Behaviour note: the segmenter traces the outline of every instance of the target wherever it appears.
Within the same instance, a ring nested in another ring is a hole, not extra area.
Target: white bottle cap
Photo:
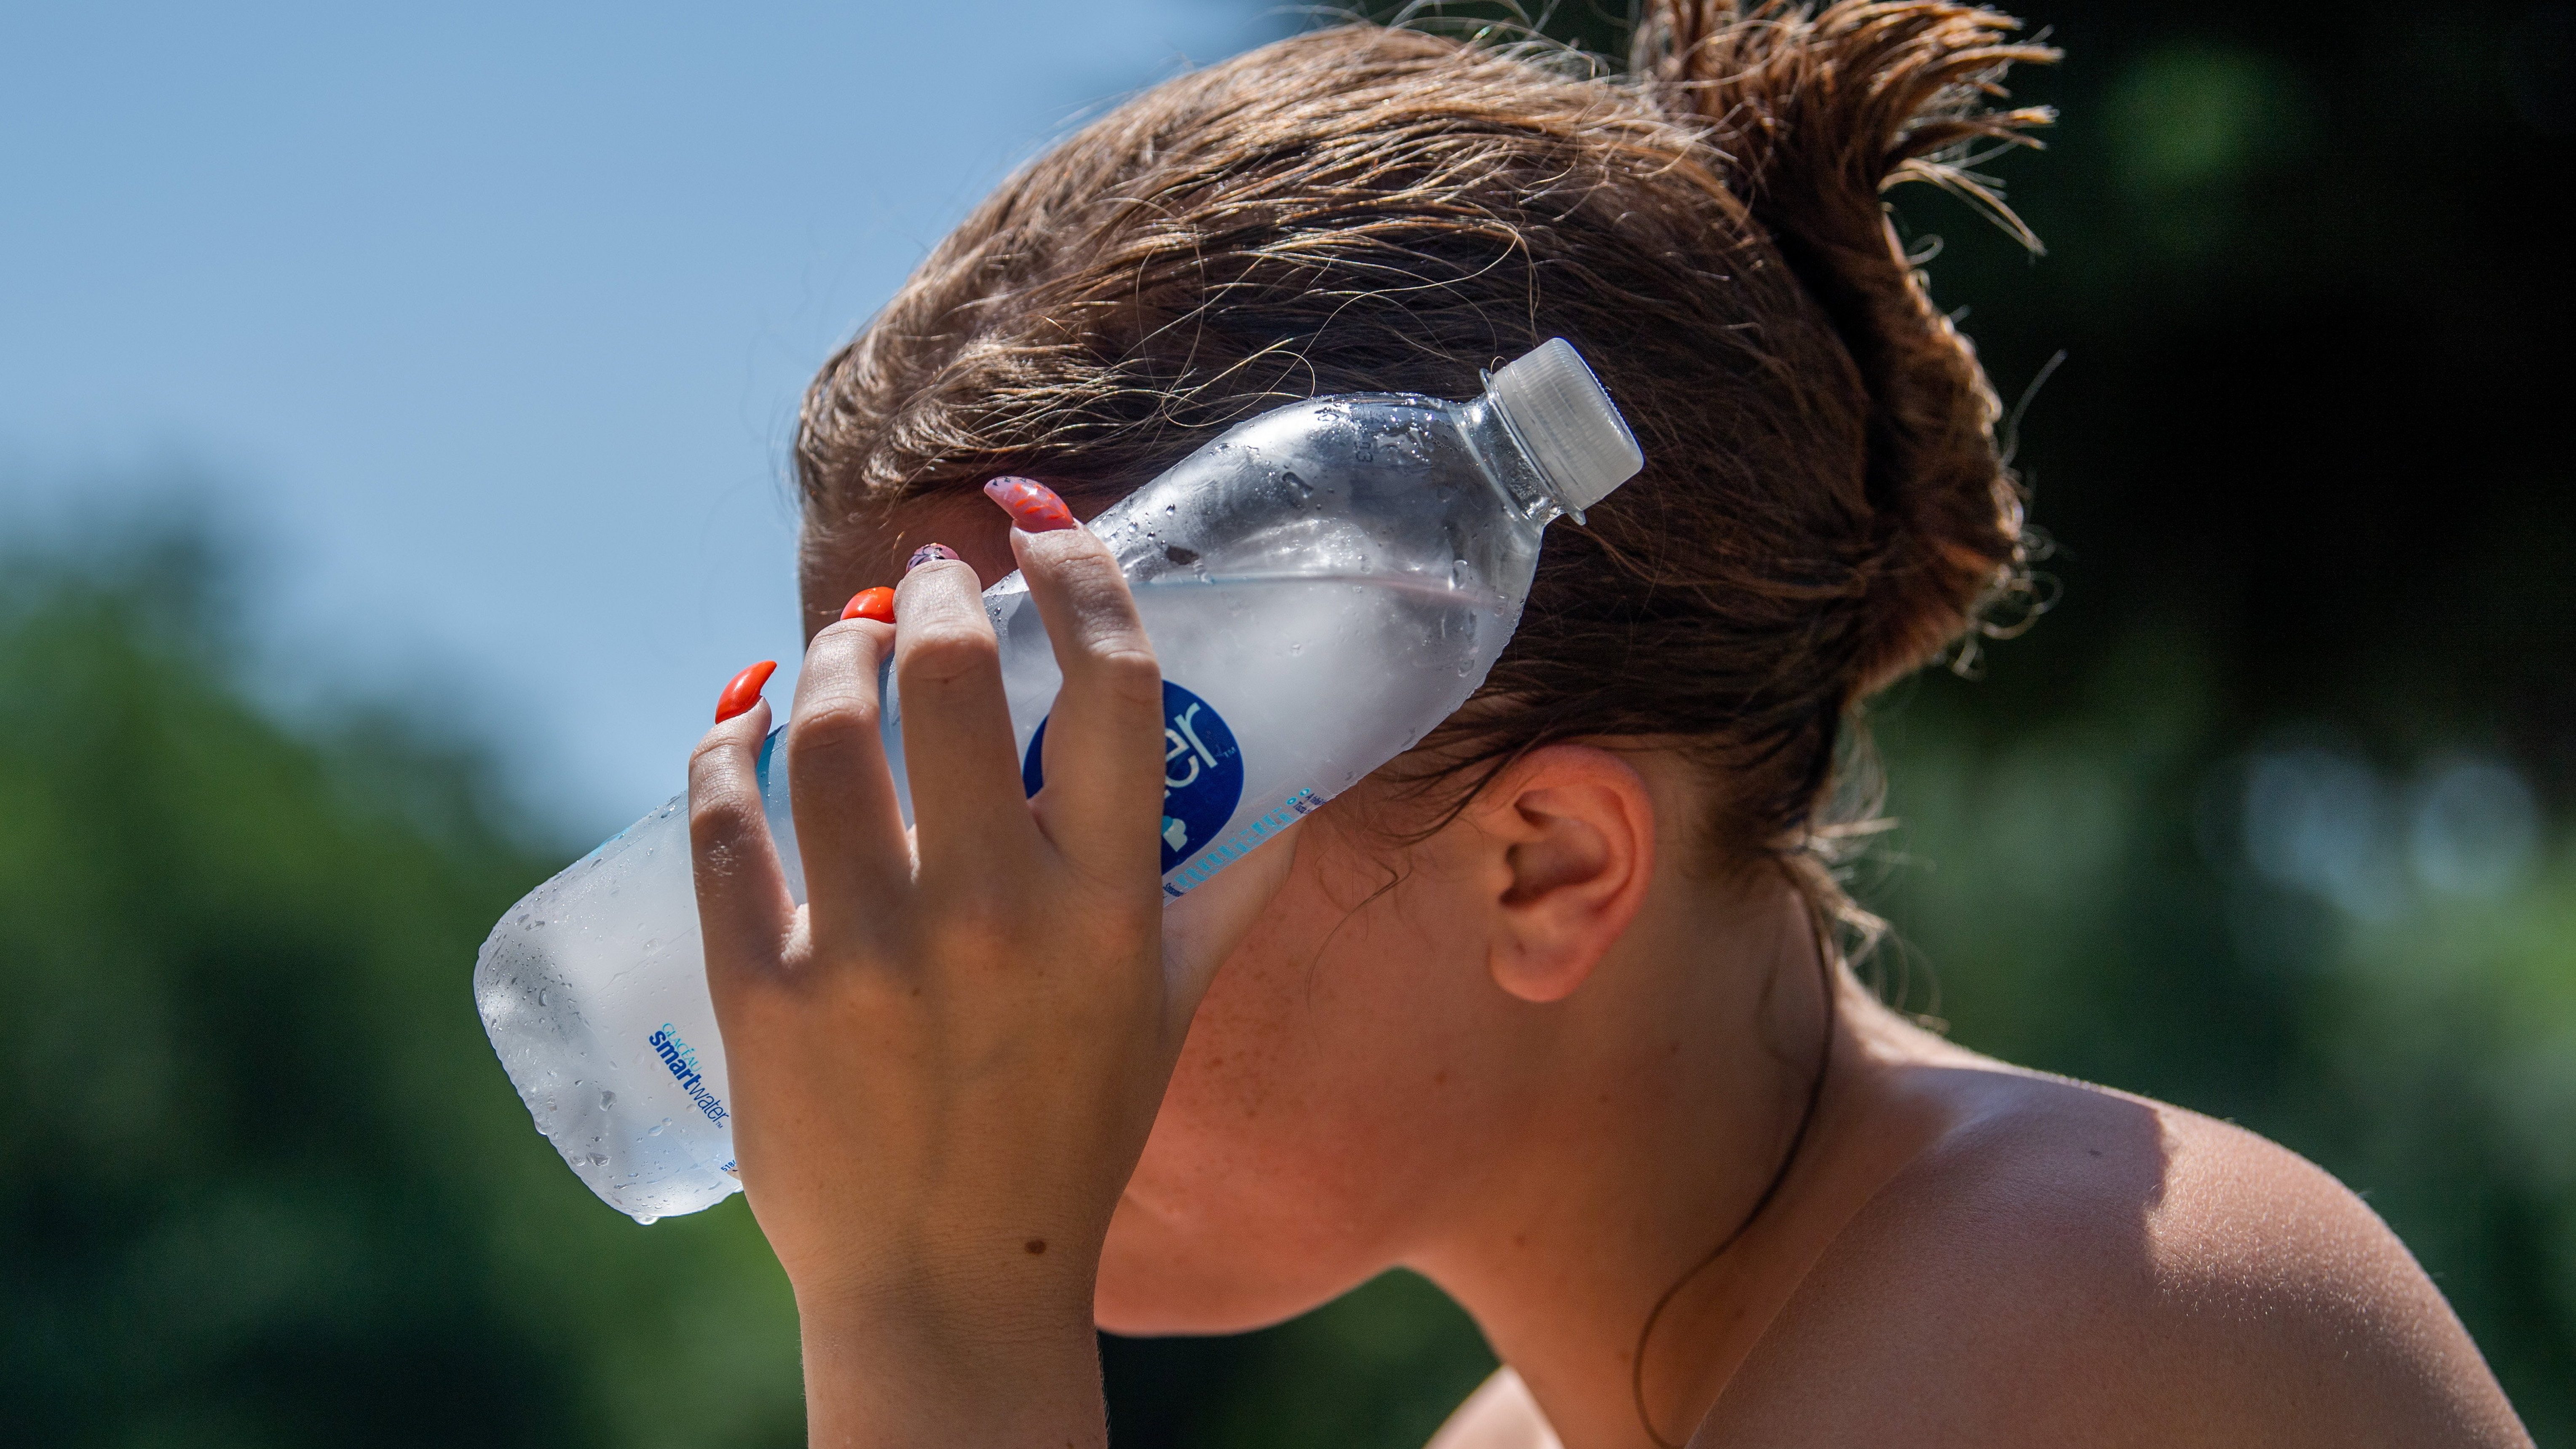
[[[1488,386],[1516,435],[1545,473],[1563,508],[1578,515],[1642,470],[1643,454],[1615,404],[1575,348],[1560,336],[1493,373]]]

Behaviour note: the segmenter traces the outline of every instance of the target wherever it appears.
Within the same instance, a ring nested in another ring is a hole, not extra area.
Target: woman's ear
[[[1481,793],[1468,815],[1487,839],[1483,875],[1490,894],[1489,968],[1496,983],[1515,997],[1540,1003],[1562,1000],[1581,986],[1635,918],[1654,869],[1655,811],[1647,785],[1634,767],[1608,749],[1558,743],[1525,754]]]

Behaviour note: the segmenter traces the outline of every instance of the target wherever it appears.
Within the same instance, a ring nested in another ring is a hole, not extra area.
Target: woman
[[[811,644],[787,735],[810,905],[790,905],[751,781],[769,710],[737,689],[692,764],[699,891],[749,1201],[797,1290],[815,1443],[1096,1443],[1104,1437],[1093,1332],[1232,1332],[1302,1312],[1396,1264],[1418,1269],[1464,1304],[1509,1366],[1442,1431],[1447,1446],[1798,1443],[2527,1443],[2472,1343],[2405,1250],[2352,1194],[2286,1150],[2186,1111],[2003,1066],[1924,1033],[1857,987],[1844,958],[1868,923],[1835,884],[1839,750],[1872,692],[1967,639],[2023,582],[2020,498],[1995,446],[1995,398],[1881,212],[1889,183],[1927,179],[2002,206],[1942,159],[2046,119],[1987,108],[2006,63],[2051,59],[1994,13],[1923,0],[1806,10],[1677,0],[1647,6],[1633,78],[1599,79],[1552,58],[1355,25],[1282,42],[1140,96],[1004,184],[813,384],[798,440]],[[1421,747],[1205,888],[1189,941],[1159,941],[1159,677],[1121,580],[1074,514],[1095,512],[1235,419],[1293,397],[1369,389],[1472,396],[1479,370],[1557,334],[1581,346],[1641,436],[1648,468],[1578,527],[1553,530],[1520,632],[1474,702]],[[980,586],[1023,568],[1065,665],[1042,794],[1022,800]],[[875,671],[890,653],[903,695],[918,848],[904,838],[875,725]],[[900,575],[894,622],[851,597]]]

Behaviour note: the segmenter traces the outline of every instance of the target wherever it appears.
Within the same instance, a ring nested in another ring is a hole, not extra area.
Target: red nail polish
[[[907,572],[931,561],[938,560],[956,561],[961,557],[953,550],[943,544],[931,543],[916,549],[907,562]]]
[[[878,586],[864,589],[853,595],[841,613],[841,620],[860,618],[891,624],[895,621],[895,591],[890,588]]]
[[[760,701],[764,688],[777,667],[775,660],[768,660],[757,663],[741,671],[729,682],[720,695],[715,718],[718,724],[745,713]]]
[[[1078,521],[1055,492],[1036,481],[1021,477],[1005,476],[988,480],[983,491],[1010,514],[1016,526],[1027,532],[1055,531],[1079,526]]]

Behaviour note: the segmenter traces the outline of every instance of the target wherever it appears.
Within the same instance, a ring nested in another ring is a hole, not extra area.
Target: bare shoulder
[[[2320,1168],[2257,1135],[2171,1106],[1991,1064],[1957,1060],[1915,1069],[1909,1089],[1941,1095],[1950,1125],[1877,1194],[1834,1240],[1723,1396],[1698,1442],[1783,1444],[1873,1442],[2010,1444],[2523,1445],[2530,1443],[2456,1317],[2401,1243],[2365,1204]]]

